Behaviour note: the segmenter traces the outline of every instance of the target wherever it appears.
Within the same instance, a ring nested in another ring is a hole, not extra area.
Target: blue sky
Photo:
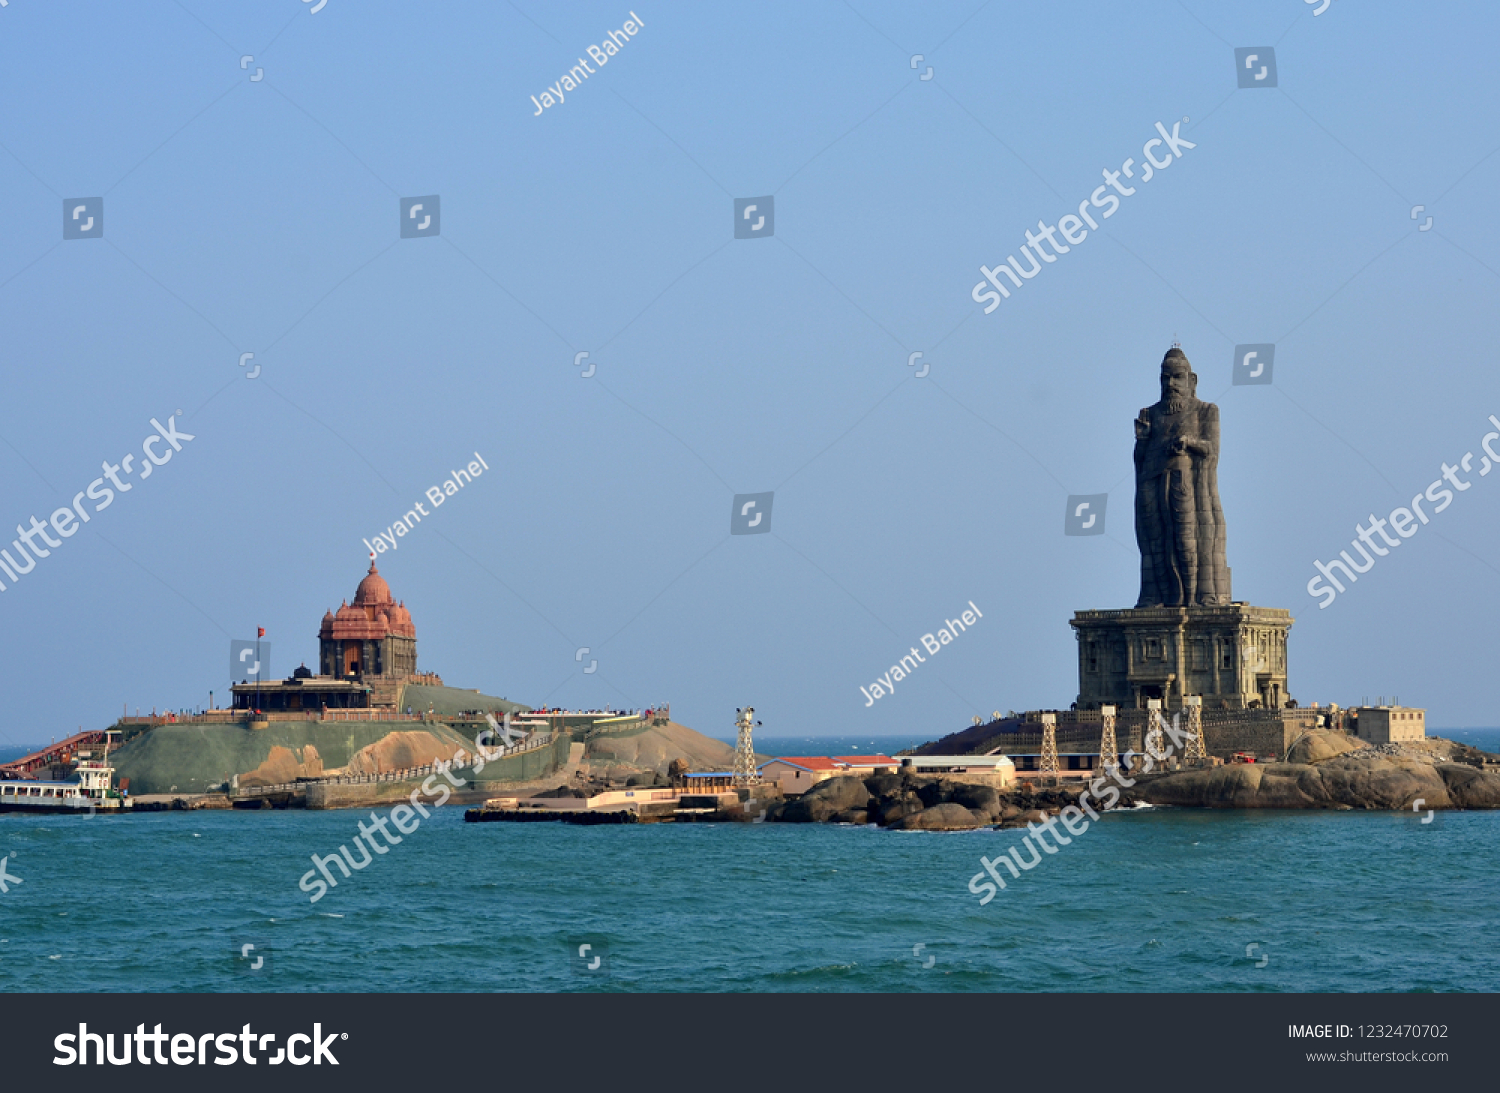
[[[0,647],[11,683],[0,742],[45,740],[137,707],[182,708],[226,694],[228,642],[265,626],[279,672],[314,659],[320,616],[354,592],[372,539],[477,451],[491,468],[378,559],[413,615],[422,669],[529,704],[672,706],[676,720],[724,737],[747,702],[775,735],[907,734],[934,738],[994,709],[1066,706],[1077,694],[1073,610],[1133,605],[1139,572],[1131,522],[1131,418],[1156,397],[1156,367],[1175,336],[1222,414],[1220,477],[1236,599],[1293,610],[1290,691],[1304,702],[1398,695],[1442,726],[1495,724],[1486,683],[1500,573],[1500,479],[1483,477],[1326,609],[1305,590],[1315,562],[1348,547],[1357,523],[1401,505],[1478,445],[1500,403],[1494,364],[1500,237],[1489,195],[1500,180],[1492,7],[1335,1],[1320,16],[1300,0],[1258,2],[770,4],[753,9],[637,1],[638,34],[542,117],[531,101],[632,16],[626,5],[226,2],[72,3],[12,0],[0,13],[0,449],[2,526],[46,519],[171,417],[195,438],[0,594]],[[1190,148],[1089,237],[987,316],[969,296],[980,266],[1005,260],[1040,219],[1055,224],[1156,133],[1183,118]],[[985,617],[871,709],[858,690],[972,599]],[[1063,536],[1067,495],[1110,493],[1106,536]],[[771,534],[729,535],[733,495],[775,491]],[[104,197],[104,238],[62,240],[64,199]],[[1235,345],[1276,344],[1271,386],[1231,386]],[[774,237],[734,239],[734,199],[775,196]],[[400,198],[439,195],[441,236],[401,239]],[[1278,86],[1236,89],[1236,47],[1274,48]]]

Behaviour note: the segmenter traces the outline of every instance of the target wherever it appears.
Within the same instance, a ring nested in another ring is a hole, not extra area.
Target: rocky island
[[[874,824],[894,830],[952,831],[987,827],[1021,827],[1078,804],[1087,789],[1101,811],[1141,805],[1231,809],[1432,810],[1500,808],[1500,757],[1453,741],[1436,739],[1400,744],[1371,745],[1344,734],[1321,729],[1300,739],[1285,762],[1216,765],[1127,776],[1121,784],[1127,788],[1112,791],[1106,778],[1099,794],[1080,781],[1068,786],[1044,786],[1028,780],[1004,789],[972,779],[917,775],[906,770],[864,778],[836,777],[823,781],[801,796],[771,805],[765,812],[766,822]]]
[[[917,774],[905,770],[863,778],[845,776],[826,779],[798,797],[769,805],[764,814],[765,822],[873,824],[897,831],[956,831],[992,826],[1007,828],[1042,822],[1079,801],[1080,792],[1066,788],[1037,786],[1030,782],[1002,788],[976,780]],[[1115,790],[1113,807],[1128,807],[1137,803],[1137,796]]]
[[[1500,807],[1500,756],[1441,738],[1373,745],[1344,734],[1324,730],[1310,734],[1292,746],[1287,762],[1264,764],[1237,764],[1143,776],[1134,790],[1140,799],[1153,804],[1213,808],[1332,809],[1487,809]]]

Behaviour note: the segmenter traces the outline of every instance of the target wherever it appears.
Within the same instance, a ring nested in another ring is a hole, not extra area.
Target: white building
[[[991,776],[995,785],[1002,788],[1015,782],[1015,763],[1006,755],[977,755],[941,756],[902,756],[901,766],[920,774],[934,774],[955,773],[971,775],[981,774]]]

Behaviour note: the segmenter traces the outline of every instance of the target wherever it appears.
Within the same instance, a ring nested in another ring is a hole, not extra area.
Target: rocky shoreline
[[[769,805],[764,822],[875,824],[891,830],[953,831],[995,826],[1003,828],[1024,827],[1079,803],[1079,798],[1086,788],[1038,787],[1029,782],[1000,790],[992,785],[937,776],[915,775],[906,771],[868,777],[842,776],[824,780],[799,797]],[[1095,809],[1133,807],[1140,800],[1133,790],[1119,791],[1105,790],[1107,801],[1090,799]]]
[[[899,772],[863,778],[844,776],[824,780],[801,796],[768,806],[765,822],[874,824],[892,830],[956,831],[988,827],[1022,827],[1074,806],[1103,811],[1145,804],[1195,808],[1369,810],[1399,811],[1500,808],[1500,757],[1452,741],[1433,739],[1408,744],[1372,746],[1344,734],[1319,729],[1297,741],[1286,762],[1228,765],[1139,774],[1118,785],[1107,779],[1096,796],[1083,781],[1068,787],[1044,787],[1028,782],[1002,789],[971,780]]]
[[[1497,757],[1465,745],[1437,738],[1403,744],[1368,745],[1344,734],[1320,730],[1297,742],[1285,763],[1233,765],[1143,776],[1134,791],[1139,798],[1152,804],[1207,808],[1382,810],[1402,811],[1416,807],[1435,810],[1500,808],[1500,770],[1495,769]]]

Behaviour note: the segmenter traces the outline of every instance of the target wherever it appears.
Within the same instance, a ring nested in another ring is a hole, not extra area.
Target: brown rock
[[[424,766],[452,758],[454,747],[427,731],[396,731],[388,734],[380,740],[360,749],[352,755],[345,769],[351,775],[382,773]]]
[[[1300,764],[1315,764],[1348,752],[1367,748],[1365,743],[1344,733],[1323,729],[1313,730],[1299,739],[1288,752],[1288,762]]]
[[[1451,798],[1461,808],[1500,808],[1500,774],[1493,772],[1482,772],[1466,765],[1452,764],[1440,764],[1437,768],[1445,783]]]
[[[1003,808],[999,794],[993,786],[965,783],[957,783],[952,789],[949,800],[986,816],[986,823],[998,818]]]
[[[1449,794],[1449,781],[1477,807],[1500,807],[1500,776],[1487,777],[1459,764],[1436,766],[1413,759],[1373,754],[1362,748],[1313,765],[1289,763],[1265,764],[1235,764],[1218,768],[1184,771],[1144,781],[1134,790],[1137,797],[1155,804],[1216,808],[1338,808],[1397,810],[1408,808],[1419,797],[1431,808],[1452,808],[1456,799]],[[1478,804],[1493,799],[1496,804]]]
[[[734,761],[734,746],[723,741],[707,737],[673,721],[643,731],[619,735],[607,733],[595,737],[587,742],[585,762],[597,768],[626,768],[626,775],[644,769],[669,770],[672,759],[682,759],[691,769],[711,771],[732,769]]]
[[[898,830],[920,830],[933,831],[970,830],[984,825],[986,821],[977,819],[972,811],[960,805],[949,803],[940,803],[931,807],[905,817],[894,826]]]
[[[837,811],[848,809],[864,809],[872,797],[863,779],[853,776],[840,776],[820,781],[804,794],[802,798],[826,802]]]
[[[922,811],[924,806],[914,794],[907,794],[894,799],[870,802],[869,808],[870,820],[883,826],[892,825],[907,816]]]
[[[835,814],[832,818],[832,822],[860,825],[866,825],[869,821],[867,812],[862,809],[848,809]]]
[[[303,747],[300,755],[292,749],[281,745],[273,745],[266,760],[253,770],[239,775],[238,786],[245,788],[290,783],[301,777],[317,777],[323,774],[323,765],[316,748],[310,744]]]

